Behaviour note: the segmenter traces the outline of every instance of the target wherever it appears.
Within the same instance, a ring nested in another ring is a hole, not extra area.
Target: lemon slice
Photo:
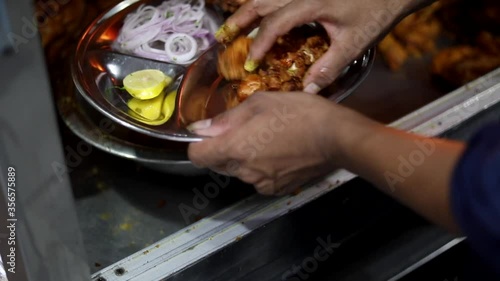
[[[164,74],[162,71],[154,69],[147,69],[141,70],[128,74],[123,80],[124,88],[130,95],[137,99],[144,100],[148,99],[152,99],[158,96],[163,92],[164,88],[172,82],[172,78]]]
[[[151,99],[143,100],[137,98],[133,98],[129,100],[127,104],[129,108],[139,115],[149,120],[155,120],[159,118],[161,114],[163,101],[166,94],[162,93],[156,97]]]
[[[153,119],[150,119],[144,116],[152,117],[157,115],[157,103],[154,103],[155,106],[150,108],[147,103],[144,103],[144,101],[135,100],[129,102],[129,107],[131,103],[136,108],[130,106],[130,110],[132,113],[136,113],[148,119],[144,119],[134,118],[143,123],[150,125],[156,126],[161,125],[167,122],[171,117],[174,111],[177,92],[173,91],[168,93],[164,99],[161,105],[161,111],[157,118]],[[137,108],[140,108],[140,112],[139,114]],[[146,108],[140,107],[142,106],[146,106]],[[154,107],[154,110],[150,109]],[[130,114],[133,116],[135,114]]]

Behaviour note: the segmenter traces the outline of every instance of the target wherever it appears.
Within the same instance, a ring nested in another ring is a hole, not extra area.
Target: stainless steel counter
[[[147,255],[155,245],[160,247],[160,240],[179,235],[178,231],[187,230],[198,219],[216,214],[238,203],[254,194],[253,188],[234,179],[222,178],[222,182],[229,181],[226,187],[198,213],[190,214],[188,220],[183,214],[186,206],[192,207],[203,203],[197,195],[203,193],[203,186],[215,180],[210,176],[197,176],[189,177],[162,173],[148,169],[132,161],[110,155],[94,149],[70,174],[76,198],[77,210],[88,254],[88,259],[97,280],[102,272],[117,271],[114,274],[118,281],[123,274],[117,261],[126,259],[137,253]],[[284,216],[281,223],[272,224],[274,231],[249,241],[247,246],[251,249],[258,244],[273,247],[274,243],[263,242],[258,239],[283,240],[283,247],[299,242],[304,244],[299,249],[306,250],[321,233],[333,233],[343,240],[353,237],[365,237],[364,241],[358,242],[366,248],[355,247],[357,253],[368,256],[352,260],[353,264],[363,263],[366,268],[384,265],[368,257],[370,248],[367,242],[387,241],[392,252],[377,253],[377,260],[386,260],[381,255],[388,259],[399,260],[400,264],[393,264],[394,269],[385,268],[383,274],[379,271],[371,272],[372,280],[382,280],[386,277],[394,276],[435,250],[460,242],[423,221],[403,207],[375,191],[367,183],[355,182],[327,195],[318,203],[299,212],[304,215]],[[419,68],[400,73],[390,73],[381,61],[377,60],[371,74],[366,81],[344,104],[382,122],[390,123],[446,95],[447,91],[441,91],[434,87],[425,70]],[[240,252],[234,252],[223,259],[224,267],[229,260],[243,273],[248,265],[242,261],[250,262],[247,257],[256,257],[270,249],[257,247],[255,255],[242,256]],[[317,216],[316,208],[321,209],[322,221],[341,221],[348,224],[333,230],[324,226],[312,225],[304,216]],[[61,125],[67,150],[75,149],[81,141]],[[284,265],[301,257],[300,253],[289,251],[290,256],[280,254],[269,259]],[[205,272],[204,279],[209,276],[206,268],[193,267],[180,276],[196,280],[197,272]],[[268,267],[259,264],[258,278],[263,278],[261,274],[271,277]],[[235,273],[231,271],[224,273],[211,272],[223,280],[232,278]],[[401,260],[400,254],[416,250],[414,259]],[[476,84],[477,92],[498,80]],[[340,271],[346,276],[359,276],[345,269],[353,267],[345,265]],[[470,134],[472,127],[464,126],[459,137]],[[373,237],[366,237],[366,228],[375,233]],[[386,231],[379,230],[380,225],[387,225]],[[346,219],[355,218],[355,222],[347,223]],[[286,253],[286,248],[279,248],[279,252]],[[356,206],[344,206],[350,201]],[[283,239],[292,234],[293,238]]]
[[[189,177],[161,173],[141,166],[132,161],[110,155],[98,150],[96,150],[82,160],[81,164],[69,174],[74,191],[77,211],[88,254],[88,260],[94,272],[130,255],[189,225],[194,221],[210,215],[255,192],[251,187],[232,179],[229,186],[222,190],[221,194],[198,213],[184,216],[180,209],[183,203],[187,206],[194,206],[195,190],[202,193],[204,185],[208,182],[213,181],[210,175]],[[66,132],[64,140],[67,147],[75,147],[80,140]]]

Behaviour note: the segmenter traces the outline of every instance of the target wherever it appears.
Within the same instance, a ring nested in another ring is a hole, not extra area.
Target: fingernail
[[[224,24],[215,32],[215,37],[219,42],[223,43],[227,43],[231,42],[234,38],[240,31],[239,27],[235,25]]]
[[[244,69],[249,72],[253,72],[254,71],[258,68],[259,64],[258,62],[249,58],[247,58],[244,65]]]
[[[225,30],[227,29],[227,25],[226,24],[222,24],[224,25],[221,25],[219,29],[215,32],[215,38],[216,36],[217,40],[219,40],[223,37],[224,37],[226,32]]]
[[[304,92],[310,93],[311,94],[315,94],[319,93],[321,89],[318,85],[314,83],[312,83],[308,84],[304,89]]]
[[[199,121],[198,121],[191,124],[187,126],[187,130],[191,131],[192,132],[194,131],[206,129],[210,127],[212,122],[212,119],[207,119]]]
[[[250,38],[255,39],[255,38],[257,35],[259,31],[259,27],[258,27],[254,29],[246,36]]]

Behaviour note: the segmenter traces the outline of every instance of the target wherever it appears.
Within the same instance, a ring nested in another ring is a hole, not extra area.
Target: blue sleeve
[[[483,261],[487,265],[500,276],[500,123],[486,126],[476,133],[468,143],[467,147],[456,166],[452,179],[451,194],[451,205],[452,211],[470,246]]]

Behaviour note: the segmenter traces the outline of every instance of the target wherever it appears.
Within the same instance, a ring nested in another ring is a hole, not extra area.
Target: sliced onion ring
[[[193,59],[196,55],[198,51],[198,43],[194,37],[185,33],[175,33],[170,35],[165,42],[165,51],[168,56],[173,60],[179,63],[184,63],[188,62]],[[171,49],[175,48],[176,44],[180,44],[181,47],[185,47],[185,49],[178,53]]]

